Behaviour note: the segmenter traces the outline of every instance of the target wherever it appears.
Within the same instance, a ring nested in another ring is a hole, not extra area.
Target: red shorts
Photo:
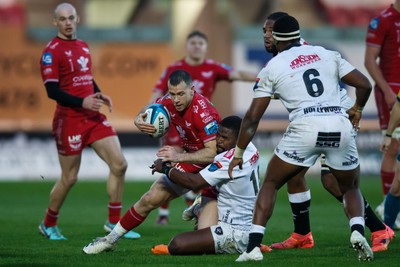
[[[201,194],[203,196],[214,199],[216,200],[218,196],[218,192],[215,187],[213,187],[209,186],[209,187],[202,189]]]
[[[56,116],[53,120],[53,132],[56,142],[58,153],[62,155],[79,155],[85,147],[96,141],[107,137],[116,135],[116,131],[109,123],[105,115],[99,113],[98,115],[89,119],[87,118],[75,118]]]
[[[175,127],[171,125],[171,126],[168,131],[162,138],[162,146],[167,146],[165,145],[174,146],[183,147],[182,142],[179,134]]]
[[[387,129],[391,111],[385,101],[383,92],[376,86],[374,88],[374,93],[376,105],[378,113],[379,122],[381,130],[386,129]],[[400,89],[400,87],[392,86],[391,87],[393,91],[393,92],[397,95]]]

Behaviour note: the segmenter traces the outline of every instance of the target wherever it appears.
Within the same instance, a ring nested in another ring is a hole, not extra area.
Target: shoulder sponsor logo
[[[291,62],[290,66],[293,70],[294,69],[310,64],[314,63],[317,61],[321,60],[317,54],[314,54],[310,55],[300,55],[295,59]]]
[[[42,64],[46,66],[49,65],[53,64],[52,63],[52,54],[49,52],[45,52],[42,56]]]
[[[43,70],[43,74],[46,75],[50,74],[52,71],[52,69],[50,68],[46,68]]]
[[[379,22],[379,18],[376,17],[374,18],[370,21],[369,28],[373,30],[376,30],[378,28]]]
[[[217,170],[222,168],[222,164],[220,162],[216,161],[217,162],[212,163],[208,169],[210,172],[215,172]]]
[[[217,120],[216,122],[215,120],[211,122],[204,127],[204,129],[207,135],[211,135],[215,134],[218,130],[218,125]]]
[[[193,108],[193,112],[197,114],[198,112],[199,107],[196,105],[194,105]]]
[[[89,49],[85,47],[83,47],[82,50],[87,54],[89,54]]]

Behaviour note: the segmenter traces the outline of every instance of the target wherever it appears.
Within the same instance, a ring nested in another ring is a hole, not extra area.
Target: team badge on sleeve
[[[204,127],[204,129],[207,135],[211,135],[216,133],[218,130],[218,125],[217,120],[216,122],[215,120],[211,122]]]
[[[256,81],[253,87],[253,91],[257,89],[258,87],[258,83],[259,85],[260,78],[256,78]]]
[[[210,172],[213,172],[221,168],[222,168],[222,164],[220,162],[216,161],[217,162],[212,163],[208,169]]]
[[[52,54],[49,52],[45,52],[42,57],[42,64],[45,65],[51,65],[52,63]]]
[[[379,18],[376,17],[374,18],[370,21],[369,28],[373,30],[376,30],[378,28],[379,22]]]

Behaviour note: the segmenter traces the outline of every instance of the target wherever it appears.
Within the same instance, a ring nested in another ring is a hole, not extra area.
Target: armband
[[[386,133],[385,136],[391,138],[392,138],[392,134],[390,134]]]
[[[242,158],[244,153],[245,149],[242,149],[237,146],[235,147],[234,156],[236,158]]]

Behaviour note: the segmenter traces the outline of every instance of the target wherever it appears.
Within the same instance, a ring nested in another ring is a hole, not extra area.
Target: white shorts
[[[233,228],[230,224],[223,223],[219,222],[218,224],[210,227],[212,235],[214,240],[215,248],[215,254],[231,254],[242,253],[246,251],[249,238],[250,229],[246,230],[241,230]]]
[[[353,128],[349,119],[343,116],[311,116],[297,119],[290,123],[283,137],[275,149],[275,153],[281,160],[294,165],[310,167],[314,164],[321,154],[325,154],[326,158],[326,165],[338,170],[351,170],[356,168],[359,164],[358,152],[356,145],[356,132]]]

